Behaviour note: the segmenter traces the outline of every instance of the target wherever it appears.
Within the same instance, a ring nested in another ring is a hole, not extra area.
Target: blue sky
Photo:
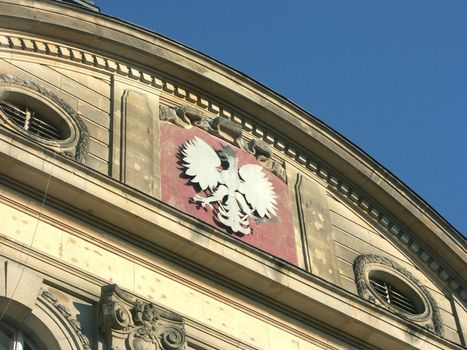
[[[435,1],[431,0],[305,1],[254,0],[152,1],[95,0],[103,12],[150,29],[206,54],[246,74],[296,103],[342,134],[382,164],[438,211],[449,222],[463,233],[467,234],[467,100],[466,96],[467,68],[467,4],[465,0]]]

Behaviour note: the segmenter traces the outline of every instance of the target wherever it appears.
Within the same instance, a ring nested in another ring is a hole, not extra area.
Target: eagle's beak
[[[219,151],[219,158],[220,158],[222,162],[226,162],[228,161],[228,157],[225,153],[221,151],[220,153]]]

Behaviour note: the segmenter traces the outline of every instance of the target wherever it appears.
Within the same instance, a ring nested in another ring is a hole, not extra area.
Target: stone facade
[[[0,0],[0,238],[1,242],[0,327],[10,327],[41,349],[197,349],[460,349],[467,344],[466,240],[416,195],[361,150],[298,107],[228,67],[172,41],[97,12],[56,2]],[[403,309],[374,288],[375,281],[384,281],[409,298],[413,311]],[[30,131],[30,119],[61,131],[62,139],[48,139]],[[212,198],[222,190],[226,191],[220,199],[209,204],[198,198]],[[186,150],[196,144],[195,153]]]

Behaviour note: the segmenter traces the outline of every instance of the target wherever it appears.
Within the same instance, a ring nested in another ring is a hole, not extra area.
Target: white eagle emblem
[[[221,150],[217,152],[200,138],[196,137],[184,144],[181,151],[182,159],[182,164],[185,169],[185,174],[191,178],[191,182],[199,184],[200,188],[207,193],[209,197],[194,196],[193,201],[203,207],[208,206],[212,208],[211,204],[215,202],[214,214],[216,219],[235,233],[251,234],[248,218],[267,221],[276,215],[276,197],[273,186],[266,176],[261,166],[253,164],[247,164],[237,169],[238,160],[235,151],[229,146],[223,146]]]

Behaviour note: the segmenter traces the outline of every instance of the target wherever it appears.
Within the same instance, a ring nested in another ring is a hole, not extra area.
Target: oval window
[[[86,126],[78,114],[68,103],[51,91],[33,81],[7,74],[0,74],[0,125],[10,130],[22,135],[47,148],[68,157],[73,158],[81,163],[85,163],[87,152],[89,135]]]
[[[31,98],[25,100],[24,95],[15,93],[11,93],[0,102],[0,113],[4,119],[8,120],[23,132],[27,133],[28,135],[51,141],[62,141],[68,139],[71,135],[71,131],[70,127],[66,121],[58,116],[56,112],[45,104]]]
[[[379,296],[382,301],[400,310],[400,311],[415,315],[423,314],[426,310],[425,304],[421,298],[415,290],[398,278],[392,274],[387,273],[384,271],[375,270],[370,271],[369,278],[371,289],[375,294]]]

